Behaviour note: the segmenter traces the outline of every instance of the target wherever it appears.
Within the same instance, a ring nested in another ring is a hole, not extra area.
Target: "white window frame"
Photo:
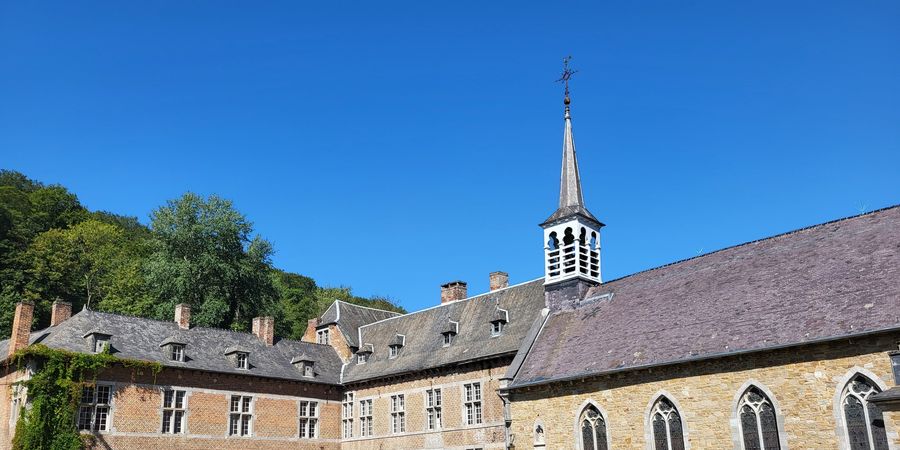
[[[342,402],[342,411],[341,415],[342,419],[342,438],[353,438],[353,421],[354,413],[353,415],[354,400],[355,396],[354,392],[346,392],[343,397]]]
[[[447,332],[443,334],[443,347],[448,347],[452,344],[455,337],[456,333],[452,332]]]
[[[397,394],[391,396],[391,430],[392,434],[404,433],[406,431],[405,408],[405,394]]]
[[[161,431],[162,434],[186,434],[185,425],[186,421],[185,419],[187,411],[187,391],[178,389],[163,389],[162,396],[162,409],[161,414],[162,418]],[[175,431],[177,427],[178,431]]]
[[[169,357],[171,361],[178,362],[185,362],[185,344],[173,344],[175,343],[169,345]]]
[[[301,400],[299,403],[299,433],[298,435],[300,439],[317,439],[319,434],[319,401]]]
[[[428,430],[438,430],[442,429],[442,389],[440,388],[427,389],[425,395],[426,425]]]
[[[481,382],[464,383],[463,396],[463,405],[464,403],[463,413],[464,424],[468,426],[483,424],[482,386]]]
[[[92,386],[83,386],[82,389],[76,424],[79,431],[94,432],[104,432],[109,431],[112,417],[113,404],[112,406],[114,389],[112,384],[103,384],[99,383]],[[101,392],[105,392],[105,395],[101,396]]]
[[[363,399],[359,401],[359,409],[360,437],[369,437],[373,436],[374,430],[373,423],[374,425],[373,416],[373,400],[371,399]]]
[[[107,337],[95,337],[94,342],[94,353],[98,354],[102,353],[109,348],[110,344],[110,339]]]
[[[357,354],[357,364],[361,365],[366,363],[368,358],[368,355],[364,353],[359,353],[361,354]]]
[[[505,327],[505,322],[501,321],[497,321],[491,322],[491,336],[493,337],[497,337],[502,335]]]
[[[331,341],[330,336],[330,332],[329,328],[325,328],[316,331],[317,339],[317,344],[330,345]]]
[[[237,369],[244,370],[249,370],[249,353],[245,352],[236,352],[235,357],[235,364]]]
[[[393,359],[399,356],[400,350],[403,347],[399,345],[390,345],[389,348],[389,359]]]
[[[253,436],[253,427],[254,405],[253,397],[244,395],[231,395],[229,399],[229,414],[228,437],[249,437]]]

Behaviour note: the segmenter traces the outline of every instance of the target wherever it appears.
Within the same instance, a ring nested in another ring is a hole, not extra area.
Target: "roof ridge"
[[[359,329],[390,320],[410,316],[442,307],[467,301],[502,291],[528,284],[545,279],[542,275],[541,277],[502,288],[468,297],[464,299],[451,301],[416,311],[384,319],[360,326]]]
[[[405,315],[402,313],[396,312],[383,309],[364,306],[349,302],[341,300],[335,300],[335,302],[344,303],[344,304],[359,308],[367,309],[377,311],[385,312],[397,315]]]
[[[681,259],[654,267],[645,269],[610,280],[603,282],[598,286],[602,286],[617,281],[665,268],[733,249],[757,243],[781,238],[806,231],[840,222],[846,221],[872,215],[889,210],[900,208],[900,204],[892,205],[867,212],[831,220],[824,222],[803,227],[769,236],[728,246],[703,254]]]

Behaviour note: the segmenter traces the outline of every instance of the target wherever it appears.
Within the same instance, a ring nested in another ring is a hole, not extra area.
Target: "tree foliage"
[[[254,233],[252,223],[227,200],[216,196],[205,198],[189,192],[151,212],[149,228],[136,218],[103,211],[89,211],[63,186],[42,184],[14,171],[0,170],[0,336],[9,336],[15,302],[24,299],[35,300],[35,329],[49,324],[51,303],[57,298],[72,302],[76,310],[89,303],[92,309],[171,321],[175,303],[189,303],[193,309],[192,322],[201,325],[247,330],[253,316],[264,314],[276,316],[276,333],[280,336],[300,339],[309,319],[318,316],[335,300],[403,312],[391,299],[356,297],[349,287],[330,288],[317,286],[314,279],[274,268],[271,262],[272,244]]]

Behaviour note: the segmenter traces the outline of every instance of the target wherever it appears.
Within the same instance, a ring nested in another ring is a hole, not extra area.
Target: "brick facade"
[[[631,371],[588,379],[525,388],[510,392],[512,427],[516,449],[543,448],[534,446],[534,425],[542,423],[547,449],[576,449],[576,428],[579,414],[590,401],[606,416],[612,449],[635,449],[650,448],[647,420],[649,407],[658,394],[664,393],[678,406],[683,419],[688,447],[693,450],[739,448],[735,410],[738,397],[751,382],[771,393],[781,420],[781,433],[786,446],[793,449],[844,449],[843,436],[839,438],[840,416],[835,414],[836,399],[851,374],[859,371],[887,388],[893,386],[890,362],[886,352],[897,349],[900,333],[833,342],[657,368]],[[885,414],[889,439],[900,448],[898,412]]]
[[[347,386],[346,391],[354,393],[354,422],[353,437],[343,439],[342,450],[407,449],[503,449],[505,440],[504,433],[503,404],[498,394],[500,379],[505,373],[509,359],[490,362],[466,365],[450,370],[424,374],[418,374],[382,382],[373,382]],[[469,425],[465,422],[464,385],[480,382],[482,423]],[[442,427],[430,431],[427,426],[426,393],[430,389],[441,389]],[[405,432],[393,433],[391,427],[391,396],[403,395],[405,399]],[[373,399],[373,436],[360,436],[359,401]]]

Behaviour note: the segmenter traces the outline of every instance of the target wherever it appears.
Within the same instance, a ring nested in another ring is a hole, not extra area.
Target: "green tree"
[[[199,325],[245,330],[249,328],[249,320],[260,313],[272,310],[278,294],[270,274],[271,243],[257,236],[252,236],[252,223],[234,208],[232,202],[213,195],[205,199],[193,193],[186,193],[181,197],[154,211],[151,216],[151,228],[154,238],[154,250],[149,259],[147,274],[149,284],[159,303],[156,309],[156,317],[170,320],[175,303],[188,303],[193,309],[192,321]]]
[[[273,269],[272,276],[274,283],[279,294],[279,299],[276,309],[269,313],[277,318],[276,323],[276,335],[300,340],[306,329],[308,320],[315,317],[321,313],[316,295],[317,288],[314,280],[305,276]]]

